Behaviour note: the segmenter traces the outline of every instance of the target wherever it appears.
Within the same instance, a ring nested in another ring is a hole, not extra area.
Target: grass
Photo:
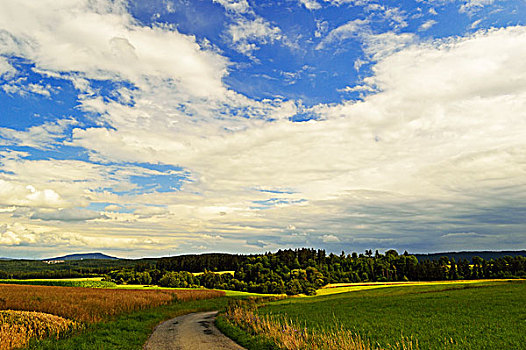
[[[427,284],[361,290],[345,293],[312,297],[287,299],[270,303],[259,309],[258,314],[291,319],[295,324],[315,332],[326,333],[340,329],[344,329],[354,333],[375,346],[389,347],[404,339],[412,338],[418,340],[419,348],[424,349],[520,349],[526,346],[526,313],[524,305],[526,298],[526,281],[509,281],[502,282]]]
[[[80,350],[92,350],[96,349],[113,350],[137,350],[141,349],[156,325],[165,320],[181,315],[194,312],[217,310],[221,310],[225,308],[229,298],[225,297],[196,301],[178,302],[168,305],[121,315],[110,321],[93,324],[77,334],[67,338],[58,340],[49,338],[44,340],[31,342],[28,348],[42,350],[69,350],[73,349]]]
[[[263,345],[272,349],[274,348],[286,350],[313,350],[317,349],[332,350],[372,350],[377,347],[371,345],[367,339],[363,339],[360,335],[346,329],[342,328],[319,331],[314,331],[301,326],[284,316],[278,317],[271,315],[259,315],[255,313],[255,309],[250,309],[250,303],[243,303],[246,305],[233,305],[229,307],[224,317],[228,332],[228,326],[241,328],[244,332],[240,334],[234,333],[236,340],[241,340],[248,349],[262,349],[261,344],[254,343],[255,340],[261,343],[261,338],[267,341]],[[416,348],[411,340],[403,339],[388,349],[392,349],[411,350]]]
[[[219,330],[233,340],[238,344],[248,349],[266,350],[270,350],[279,349],[275,342],[268,338],[262,335],[255,335],[247,331],[240,327],[236,326],[223,315],[217,317],[215,324]]]

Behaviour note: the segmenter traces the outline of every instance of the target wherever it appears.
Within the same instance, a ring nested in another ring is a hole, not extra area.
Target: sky
[[[526,250],[526,0],[288,0],[266,1],[244,0],[0,0],[0,257],[44,258],[69,253],[100,251],[114,256],[134,258],[210,252],[253,253],[300,247],[322,248],[332,252],[397,249],[414,253],[468,250]]]

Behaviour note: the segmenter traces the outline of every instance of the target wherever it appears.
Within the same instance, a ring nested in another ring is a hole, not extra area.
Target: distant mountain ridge
[[[49,259],[42,259],[45,261],[74,260],[98,259],[109,260],[118,260],[119,258],[111,256],[101,253],[82,253],[78,254],[71,254],[63,256],[51,258]]]
[[[526,257],[526,250],[522,250],[518,251],[472,251],[450,252],[437,253],[423,254],[410,254],[415,256],[419,261],[426,260],[439,260],[441,256],[446,256],[451,259],[452,257],[457,261],[460,259],[466,259],[471,261],[473,257],[477,256],[489,261],[489,260],[494,259],[500,258],[506,256],[521,256]]]

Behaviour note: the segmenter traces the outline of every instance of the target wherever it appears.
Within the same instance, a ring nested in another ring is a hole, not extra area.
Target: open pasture
[[[526,299],[526,281],[508,281],[504,282],[466,283],[454,283],[429,285],[395,286],[388,288],[380,288],[330,295],[302,298],[292,298],[271,303],[259,309],[259,314],[290,319],[296,324],[316,332],[327,333],[342,329],[349,330],[374,345],[383,348],[389,348],[403,339],[411,338],[417,341],[419,349],[521,349],[526,343],[526,310],[524,306]]]

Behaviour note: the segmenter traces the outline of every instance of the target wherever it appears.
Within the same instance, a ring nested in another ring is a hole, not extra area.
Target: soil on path
[[[207,350],[211,349],[228,350],[241,350],[245,349],[224,335],[215,327],[214,322],[217,311],[208,312],[193,313],[171,319],[158,325],[144,346],[143,350]]]

